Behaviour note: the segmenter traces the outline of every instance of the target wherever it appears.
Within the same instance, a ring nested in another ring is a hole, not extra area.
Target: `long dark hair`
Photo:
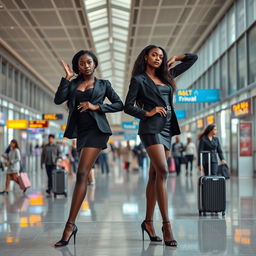
[[[204,131],[200,134],[198,138],[199,140],[203,138],[201,137],[208,136],[208,134],[217,126],[215,124],[211,124],[207,126]]]
[[[161,81],[165,83],[169,83],[172,87],[175,92],[176,88],[176,84],[168,70],[167,60],[167,56],[166,52],[162,47],[151,44],[145,47],[138,56],[134,64],[132,71],[132,76],[136,76],[141,74],[145,72],[146,71],[147,63],[145,59],[145,56],[149,54],[150,50],[157,48],[159,48],[163,53],[163,58],[162,63],[160,67],[156,69],[156,75]],[[139,101],[141,100],[136,100],[136,105],[141,108],[143,108],[143,104]]]
[[[13,139],[12,139],[10,143],[11,145],[11,143],[15,144],[14,148],[18,148],[19,149],[18,143],[17,140]]]
[[[145,56],[149,54],[150,50],[157,48],[161,49],[163,53],[163,57],[161,66],[160,67],[156,69],[156,75],[162,82],[170,84],[175,91],[176,89],[176,84],[168,70],[167,60],[167,56],[166,52],[162,47],[154,45],[149,45],[145,47],[138,56],[134,64],[134,66],[132,72],[132,76],[133,76],[139,75],[145,72],[147,64],[145,60]]]

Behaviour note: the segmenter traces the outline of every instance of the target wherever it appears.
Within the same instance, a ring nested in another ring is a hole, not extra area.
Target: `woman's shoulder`
[[[131,80],[134,80],[139,81],[145,77],[145,75],[146,74],[142,73],[131,77]]]

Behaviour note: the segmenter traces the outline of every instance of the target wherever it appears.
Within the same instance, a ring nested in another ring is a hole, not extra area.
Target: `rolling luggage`
[[[65,169],[57,167],[58,168],[54,170],[52,174],[52,177],[53,187],[52,189],[55,199],[57,195],[65,195],[63,196],[67,197],[67,172]]]
[[[31,187],[31,183],[27,174],[28,173],[23,172],[19,174],[18,177],[19,187],[20,185],[21,190],[23,190],[23,191],[28,188]]]
[[[215,213],[222,212],[223,217],[225,215],[226,203],[225,177],[221,176],[202,176],[199,178],[198,185],[198,207],[200,217],[203,213],[205,217],[207,212]],[[200,152],[200,165],[202,169],[203,163],[203,154],[208,154],[209,174],[211,174],[211,159],[210,152],[208,151],[204,151]]]

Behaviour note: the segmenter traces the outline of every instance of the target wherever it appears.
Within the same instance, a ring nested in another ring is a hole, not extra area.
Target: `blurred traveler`
[[[6,153],[6,159],[5,164],[7,167],[6,181],[5,186],[5,190],[1,192],[0,193],[1,194],[8,194],[9,186],[11,179],[19,185],[18,175],[20,171],[21,167],[21,155],[19,147],[17,142],[14,138],[13,141],[12,139],[8,148],[8,153]],[[23,192],[24,192],[27,190],[25,189]]]
[[[109,156],[108,156],[111,152],[111,148],[110,144],[107,144],[107,148],[103,150],[102,151],[99,156],[99,158],[101,169],[101,173],[104,174],[104,173],[109,174]]]
[[[72,169],[73,173],[76,173],[77,172],[77,168],[79,159],[77,150],[76,145],[76,140],[73,140],[69,150],[69,157],[72,165]]]
[[[59,146],[55,142],[55,135],[51,134],[48,137],[48,142],[45,146],[44,144],[41,155],[41,168],[43,168],[43,164],[45,164],[46,171],[48,179],[48,186],[46,192],[48,194],[50,194],[52,189],[52,173],[55,168],[56,170],[56,165],[58,158],[60,158],[62,153]]]
[[[205,175],[217,175],[218,166],[218,162],[217,155],[218,154],[222,164],[225,164],[226,162],[224,159],[223,153],[221,147],[219,140],[215,135],[217,134],[217,128],[215,124],[212,124],[207,126],[203,132],[199,137],[198,158],[198,164],[199,170],[203,171]],[[208,166],[208,158],[207,154],[203,154],[203,170],[201,169],[200,162],[200,152],[202,152],[203,151],[209,151],[211,156],[211,174],[209,174]]]
[[[72,70],[69,65],[62,62],[67,77],[62,78],[54,99],[55,104],[61,104],[66,102],[69,109],[69,114],[67,126],[64,136],[71,139],[77,138],[77,150],[79,153],[79,162],[76,183],[72,198],[72,201],[69,216],[65,226],[61,240],[56,243],[54,247],[66,246],[69,242],[70,238],[74,235],[74,241],[78,229],[74,223],[87,191],[87,181],[93,165],[99,154],[102,149],[106,148],[106,144],[109,138],[112,133],[106,117],[105,113],[116,112],[123,110],[123,104],[119,97],[113,89],[109,81],[95,78],[94,72],[98,65],[97,57],[90,51],[86,50],[81,50],[72,58]],[[104,98],[108,98],[111,104],[104,103]],[[78,75],[71,80],[76,74]]]
[[[196,147],[194,143],[193,143],[191,138],[187,138],[187,143],[185,147],[185,151],[186,165],[186,177],[188,174],[188,166],[190,163],[190,175],[192,175],[193,165],[193,161],[195,160],[196,152]]]
[[[182,160],[184,148],[183,143],[180,142],[180,140],[179,136],[176,136],[175,139],[176,140],[175,143],[172,144],[172,153],[175,163],[176,170],[177,176],[179,176],[181,169]]]
[[[130,165],[132,161],[133,155],[130,144],[129,139],[126,143],[126,146],[121,149],[121,154],[123,161],[124,165],[124,169],[127,171],[129,171]]]

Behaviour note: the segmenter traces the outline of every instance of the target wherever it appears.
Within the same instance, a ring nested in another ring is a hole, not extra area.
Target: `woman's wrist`
[[[65,77],[66,81],[67,79],[69,82],[72,77],[66,75]]]
[[[173,57],[175,57],[175,61],[182,61],[186,56],[184,53],[183,55],[175,56]]]

